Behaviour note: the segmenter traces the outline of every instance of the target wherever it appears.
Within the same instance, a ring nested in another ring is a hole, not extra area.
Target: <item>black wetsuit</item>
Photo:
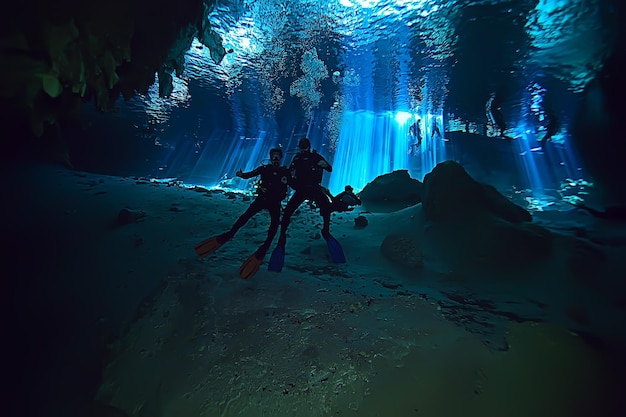
[[[505,121],[504,117],[499,107],[492,107],[491,110],[491,114],[495,123],[498,127],[500,130],[500,136],[504,136],[507,125]]]
[[[361,205],[362,203],[359,197],[352,192],[344,191],[333,197],[331,197],[332,201],[331,207],[331,211],[343,212],[344,211],[352,210],[352,206]]]
[[[420,125],[418,121],[414,123],[409,127],[409,136],[414,138],[415,142],[410,145],[410,154],[417,154],[421,146],[422,140],[422,134]]]
[[[278,245],[284,245],[286,241],[286,232],[289,225],[291,216],[300,205],[306,200],[313,201],[320,210],[323,220],[322,236],[327,239],[330,234],[329,230],[331,209],[331,204],[321,185],[322,178],[324,169],[329,171],[333,169],[330,166],[321,155],[315,152],[304,151],[294,156],[289,168],[291,174],[290,185],[295,191],[285,208],[281,224],[281,230]],[[328,168],[323,168],[317,164],[321,161],[325,161]]]
[[[260,211],[265,209],[269,211],[271,220],[266,240],[259,250],[266,251],[269,247],[277,232],[280,220],[281,201],[286,197],[290,174],[288,169],[283,166],[263,165],[247,173],[242,173],[241,178],[248,179],[256,176],[260,176],[260,182],[258,186],[258,196],[251,204],[247,210],[239,217],[232,227],[230,231],[220,236],[219,240],[227,241],[232,238],[239,229],[252,217]]]
[[[583,204],[579,204],[575,206],[586,211],[595,217],[600,218],[605,220],[622,221],[626,221],[626,206],[611,206],[607,207],[604,211],[591,208]]]
[[[550,113],[547,116],[548,123],[546,129],[546,133],[540,142],[542,148],[544,144],[549,140],[557,133],[559,129],[558,125],[558,121],[557,117]]]

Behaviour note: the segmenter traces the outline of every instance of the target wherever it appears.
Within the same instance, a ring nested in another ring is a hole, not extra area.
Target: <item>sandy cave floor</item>
[[[24,235],[44,234],[37,226],[45,223],[46,239],[59,246],[47,256],[49,272],[58,279],[39,289],[19,287],[16,294],[33,306],[50,292],[65,297],[64,309],[82,315],[80,324],[105,335],[110,344],[96,399],[136,416],[324,416],[331,415],[388,416],[531,415],[538,416],[617,415],[614,395],[622,381],[611,372],[617,363],[601,342],[608,333],[611,343],[621,341],[624,312],[618,298],[605,300],[615,309],[600,309],[605,287],[592,291],[559,288],[562,278],[539,285],[553,266],[537,265],[536,278],[524,280],[511,275],[494,282],[495,270],[479,276],[441,270],[409,270],[389,263],[380,252],[381,241],[390,230],[407,225],[416,208],[388,214],[365,213],[370,226],[356,230],[352,219],[365,210],[333,215],[332,233],[342,242],[349,263],[333,265],[319,233],[320,216],[303,205],[290,228],[285,268],[279,275],[262,268],[250,282],[237,277],[237,268],[264,239],[269,219],[261,212],[233,240],[207,259],[197,259],[192,246],[205,238],[225,231],[250,203],[224,192],[204,192],[162,183],[68,171],[53,167],[37,167],[35,173],[17,183],[28,216],[44,208],[45,215],[32,216]],[[615,226],[605,228],[583,213],[564,215],[535,212],[535,222],[565,236],[579,226],[611,243],[603,247],[611,262],[598,273],[623,273],[618,261],[625,250]],[[137,223],[116,227],[115,216],[124,206],[147,214]],[[582,309],[585,319],[574,320]]]

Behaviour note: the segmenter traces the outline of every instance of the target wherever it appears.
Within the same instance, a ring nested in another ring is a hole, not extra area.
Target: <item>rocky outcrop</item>
[[[398,214],[407,218],[395,224],[402,224],[402,229],[391,229],[381,245],[382,254],[395,264],[414,269],[431,266],[435,269],[446,273],[460,271],[492,271],[504,268],[516,268],[545,258],[552,253],[552,234],[546,229],[531,223],[532,217],[528,211],[512,202],[490,185],[476,182],[458,162],[448,161],[439,164],[425,177],[422,190],[422,205]]]
[[[166,96],[171,90],[171,73],[181,74],[183,70],[184,56],[195,36],[209,48],[213,59],[218,63],[226,52],[221,43],[221,39],[211,28],[207,17],[216,0],[185,0],[174,2],[170,0],[113,0],[105,2],[90,2],[28,0],[13,3],[13,10],[4,14],[1,24],[3,29],[0,35],[0,98],[5,106],[22,110],[35,135],[40,137],[46,124],[55,124],[58,119],[73,111],[84,101],[93,99],[98,108],[104,110],[110,109],[121,94],[128,99],[138,92],[145,93],[155,80],[155,73],[159,73],[160,92]]]
[[[490,185],[477,182],[469,175],[461,165],[454,161],[446,161],[437,165],[424,179],[422,198],[424,214],[428,220],[437,221],[459,220],[478,215],[490,214],[512,223],[519,223],[532,221],[532,216],[528,211],[514,204]]]
[[[387,174],[379,176],[365,186],[359,195],[364,205],[369,209],[385,206],[387,211],[395,211],[420,203],[423,184],[419,181],[410,177],[407,170],[398,170]]]

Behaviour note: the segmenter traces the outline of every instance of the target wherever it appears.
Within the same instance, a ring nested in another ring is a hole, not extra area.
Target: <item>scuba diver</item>
[[[543,138],[539,142],[540,146],[543,148],[546,142],[552,138],[559,130],[559,122],[557,117],[551,112],[546,112],[546,118],[548,122],[546,128],[546,133]]]
[[[509,138],[505,134],[505,132],[507,125],[503,115],[501,111],[501,107],[500,100],[496,101],[496,94],[492,94],[488,101],[486,105],[487,115],[490,121],[497,126],[500,131],[499,135],[500,137]]]
[[[569,203],[576,208],[572,210],[580,209],[585,211],[594,217],[605,220],[612,221],[626,221],[626,205],[617,205],[609,206],[602,210],[594,209],[582,203]]]
[[[410,144],[409,153],[411,155],[417,155],[418,152],[421,146],[422,140],[422,134],[420,124],[420,119],[418,118],[409,128],[409,137],[413,138],[413,143]]]
[[[280,164],[284,154],[280,148],[274,148],[269,151],[271,164],[262,165],[249,172],[244,172],[240,169],[236,172],[236,176],[243,179],[249,179],[256,176],[260,176],[260,180],[257,186],[257,196],[246,211],[240,216],[228,232],[210,238],[195,246],[196,253],[201,257],[206,257],[234,237],[237,232],[249,219],[262,210],[268,210],[270,215],[270,224],[265,242],[258,248],[256,252],[245,261],[239,270],[240,277],[244,279],[250,279],[258,270],[277,232],[280,221],[281,202],[286,197],[290,175],[289,170]]]
[[[327,188],[322,188],[326,194],[330,199],[331,203],[330,209],[331,213],[334,212],[339,212],[352,211],[356,205],[361,205],[362,203],[360,199],[353,191],[353,187],[349,185],[346,185],[343,192],[340,193],[335,196],[333,196]]]
[[[431,135],[434,141],[437,135],[441,139],[443,139],[436,119],[434,119],[432,124]]]
[[[295,191],[288,202],[284,210],[280,228],[280,234],[278,242],[271,256],[268,266],[268,270],[278,272],[282,270],[284,262],[286,239],[286,233],[290,223],[291,217],[297,208],[306,200],[313,201],[320,210],[323,221],[322,235],[327,242],[329,250],[334,262],[339,263],[346,262],[340,243],[330,234],[330,224],[331,204],[321,185],[323,171],[332,172],[332,166],[319,154],[315,150],[311,151],[311,145],[309,139],[305,137],[299,141],[299,150],[292,160],[289,169],[291,176],[289,184]]]

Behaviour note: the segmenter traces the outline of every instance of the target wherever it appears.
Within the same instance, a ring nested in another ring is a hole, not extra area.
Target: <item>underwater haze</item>
[[[327,185],[336,193],[349,183],[359,190],[378,175],[405,168],[419,180],[443,159],[461,160],[459,146],[473,146],[469,139],[448,132],[461,132],[489,138],[514,140],[505,163],[521,185],[541,191],[545,183],[586,177],[570,146],[571,126],[581,102],[584,89],[599,75],[617,40],[617,15],[611,2],[598,0],[439,1],[429,0],[340,0],[334,1],[272,0],[268,1],[219,1],[209,15],[212,28],[221,36],[227,55],[216,64],[209,49],[196,40],[185,55],[185,71],[174,78],[174,89],[169,97],[159,97],[158,80],[148,93],[119,104],[119,114],[93,115],[95,131],[108,140],[124,131],[124,143],[128,148],[128,132],[134,132],[131,150],[106,158],[77,152],[76,160],[92,170],[179,178],[187,182],[212,186],[233,178],[237,168],[250,169],[265,159],[270,148],[278,145],[291,152],[302,135],[311,138],[314,148],[334,162],[335,169]],[[553,124],[549,145],[559,149],[549,161],[542,155],[541,142]],[[418,145],[409,128],[416,122],[423,140]],[[501,150],[476,165],[501,158]]]
[[[623,417],[626,406],[626,145],[621,107],[626,91],[626,3],[622,0],[109,0],[105,3],[71,0],[22,0],[0,16],[0,118],[4,177],[3,293],[8,390],[2,416],[91,417],[428,416]],[[268,167],[270,149],[281,147],[288,167],[305,136],[327,162],[302,154],[324,169],[322,184],[330,190],[299,188],[286,168]],[[288,184],[298,188],[286,203]]]

